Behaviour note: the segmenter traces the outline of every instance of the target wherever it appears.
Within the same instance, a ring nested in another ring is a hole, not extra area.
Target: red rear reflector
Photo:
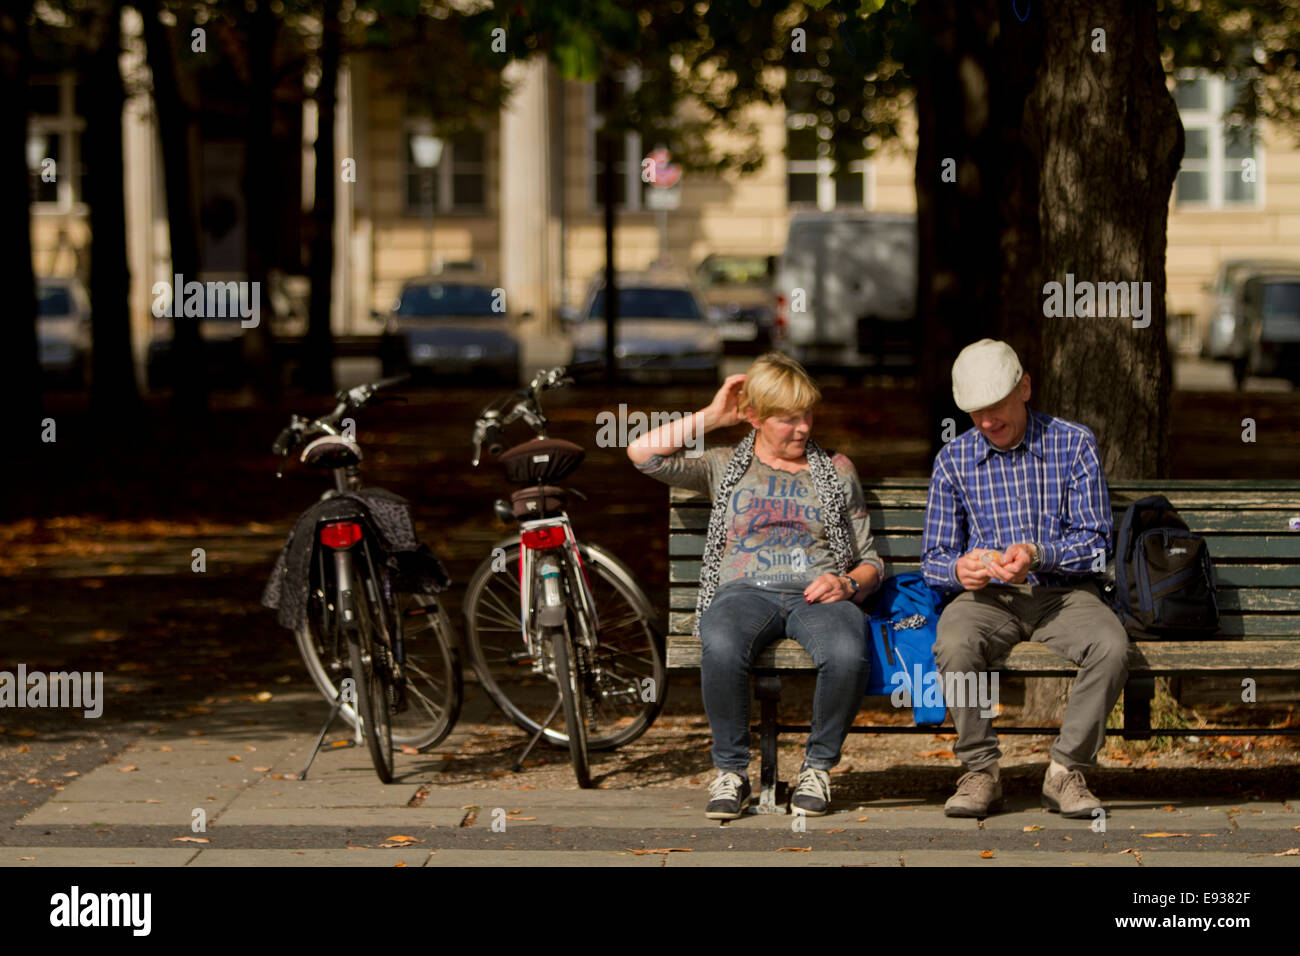
[[[563,527],[558,525],[526,531],[520,537],[525,547],[535,550],[547,549],[562,545],[566,539]]]
[[[320,542],[327,547],[338,549],[347,548],[358,542],[362,536],[362,528],[358,523],[350,522],[340,522],[324,525],[320,531]]]

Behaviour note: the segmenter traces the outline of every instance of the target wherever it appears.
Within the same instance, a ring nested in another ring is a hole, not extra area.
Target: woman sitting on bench
[[[820,391],[801,365],[775,351],[757,359],[746,374],[729,376],[706,408],[655,429],[631,443],[627,453],[640,471],[664,482],[711,495],[713,505],[702,563],[694,631],[702,643],[701,678],[703,700],[713,738],[712,757],[719,776],[709,785],[708,819],[734,819],[743,814],[752,796],[748,780],[750,671],[760,650],[777,639],[789,636],[805,648],[818,668],[811,731],[791,802],[794,812],[824,815],[830,802],[829,770],[839,762],[842,744],[861,703],[869,667],[861,601],[879,586],[884,566],[874,550],[861,485],[854,466],[844,455],[825,452],[809,435]],[[703,448],[703,434],[747,421],[751,431],[735,445]]]

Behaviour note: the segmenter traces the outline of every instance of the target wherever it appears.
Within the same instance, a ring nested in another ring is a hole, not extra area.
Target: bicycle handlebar
[[[272,453],[283,458],[292,452],[306,435],[319,431],[335,434],[334,426],[347,411],[364,408],[378,392],[408,381],[411,377],[409,373],[359,385],[349,390],[339,390],[335,396],[338,403],[332,411],[326,415],[310,420],[294,414],[289,425],[282,429],[272,445]]]

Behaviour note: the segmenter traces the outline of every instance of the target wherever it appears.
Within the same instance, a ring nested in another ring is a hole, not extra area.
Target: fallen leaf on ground
[[[149,798],[144,802],[154,804],[160,804],[163,802],[157,799]]]
[[[534,817],[512,816],[507,818],[512,821],[534,821],[538,818]]]
[[[271,767],[267,766],[255,766],[253,769],[258,772],[266,772],[271,770]]]
[[[869,819],[866,815],[861,817],[857,818],[857,822],[863,822]]]
[[[667,848],[639,849],[629,848],[629,851],[635,855],[660,854],[667,854],[673,852],[693,852],[693,848],[675,847]]]
[[[942,758],[949,759],[954,758],[954,751],[943,749],[934,750],[916,753],[915,756],[926,758]]]
[[[778,848],[778,852],[782,851],[797,852],[812,852],[812,846],[784,846]]]
[[[407,835],[395,835],[386,838],[386,842],[424,842],[413,836]]]
[[[17,748],[16,753],[26,753],[30,752],[30,745],[24,744]],[[0,728],[0,732],[2,732],[2,728]]]
[[[1029,825],[1023,827],[1022,830],[1024,832],[1030,832],[1044,829],[1044,827],[1040,825]]]
[[[400,752],[407,755],[419,755],[419,750],[409,745],[404,744],[400,746]]]
[[[256,701],[261,702],[266,702],[271,700],[273,695],[268,691],[262,691],[254,695]]]
[[[1300,848],[1291,848],[1278,853],[1274,853],[1273,856],[1300,856]]]
[[[170,842],[182,842],[207,843],[211,841],[207,838],[188,836],[184,836],[182,837],[171,838]]]
[[[985,850],[987,851],[981,851],[979,855],[981,858],[988,859],[994,858],[995,854],[993,851]]]
[[[117,768],[118,772],[128,772],[135,771],[139,768],[136,765],[132,764]]]
[[[1177,808],[1171,805],[1167,805],[1159,808],[1164,811],[1173,811]]]
[[[1158,831],[1159,832],[1143,833],[1140,836],[1151,838],[1187,837],[1191,837],[1193,835],[1189,833],[1181,833]]]
[[[405,867],[408,865],[403,862],[399,862],[394,864],[394,867]]]
[[[229,762],[242,762],[242,757],[238,755],[231,755],[227,758]]]
[[[159,748],[160,751],[165,752],[173,752],[174,748],[170,746],[165,745],[161,745]]]
[[[36,858],[33,856],[25,856],[19,857],[19,861],[34,861]]]
[[[824,832],[831,833],[841,833],[845,832],[845,828],[837,828],[835,829],[830,829]]]

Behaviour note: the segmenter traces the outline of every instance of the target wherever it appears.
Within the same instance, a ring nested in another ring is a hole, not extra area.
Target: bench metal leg
[[[1154,695],[1155,679],[1151,677],[1129,678],[1124,688],[1124,719],[1123,738],[1127,740],[1148,740],[1151,735],[1151,721],[1150,706]]]
[[[755,694],[760,702],[760,752],[761,756],[760,795],[757,805],[752,805],[753,813],[786,813],[783,803],[778,803],[777,756],[777,710],[781,689],[780,677],[775,676],[757,676],[755,683]]]

